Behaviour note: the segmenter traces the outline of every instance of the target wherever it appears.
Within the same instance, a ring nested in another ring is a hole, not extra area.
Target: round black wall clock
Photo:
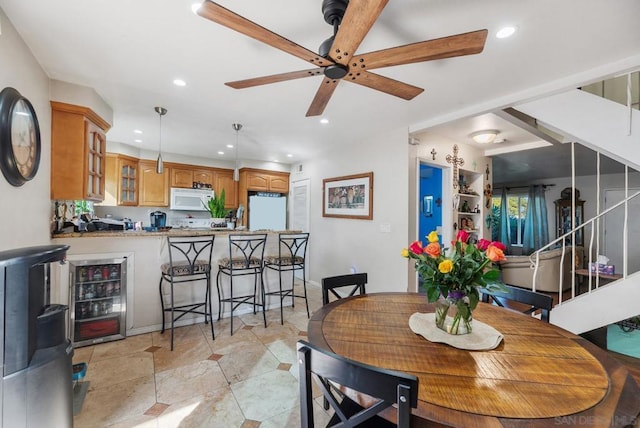
[[[7,181],[14,186],[20,186],[35,176],[39,167],[41,151],[41,143],[39,126],[35,111],[31,103],[14,88],[8,87],[0,91],[0,168]]]

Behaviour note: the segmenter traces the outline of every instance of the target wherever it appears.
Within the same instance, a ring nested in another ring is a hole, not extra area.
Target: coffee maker
[[[166,213],[165,213],[161,211],[155,211],[151,213],[150,214],[150,226],[154,228],[162,228],[166,227]]]

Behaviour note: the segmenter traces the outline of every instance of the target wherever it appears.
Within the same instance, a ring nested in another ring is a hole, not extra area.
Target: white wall
[[[303,174],[292,174],[292,179],[310,178],[310,237],[309,252],[310,280],[320,283],[323,277],[350,273],[349,268],[355,265],[358,272],[368,272],[367,292],[388,291],[407,291],[407,261],[400,256],[401,249],[407,247],[406,232],[408,225],[408,174],[407,162],[408,154],[407,133],[405,129],[396,129],[367,140],[343,143],[339,151],[333,150],[313,159],[303,162]],[[373,220],[360,220],[322,217],[322,179],[368,172],[373,170]],[[390,233],[381,233],[381,224],[390,224]]]
[[[12,187],[1,174],[0,176],[0,198],[2,205],[0,212],[0,251],[9,249],[50,243],[50,147],[51,112],[49,101],[49,82],[48,78],[3,11],[0,8],[0,26],[2,30],[0,37],[0,88],[13,87],[31,102],[36,112],[40,127],[42,150],[39,168],[35,177],[20,187]]]

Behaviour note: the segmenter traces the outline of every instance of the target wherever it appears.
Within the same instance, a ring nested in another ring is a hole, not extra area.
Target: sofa
[[[532,258],[535,262],[535,256],[511,256],[507,255],[505,260],[500,262],[500,267],[503,283],[529,289],[533,289],[533,278],[534,270],[532,267]],[[536,291],[549,292],[557,292],[559,288],[560,274],[560,263],[562,255],[562,247],[550,250],[541,252],[539,258],[539,266],[536,278]],[[572,251],[572,247],[565,247],[564,263],[562,267],[563,283],[563,290],[570,288],[572,283],[571,278],[574,265],[578,268],[582,267],[583,253],[583,247],[576,247],[576,259],[575,263],[571,264]]]

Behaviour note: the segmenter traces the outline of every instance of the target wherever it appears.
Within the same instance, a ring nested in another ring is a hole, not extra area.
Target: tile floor
[[[89,366],[84,380],[89,382],[89,388],[80,413],[74,417],[74,428],[103,427],[120,427],[161,428],[170,427],[255,428],[300,427],[298,372],[295,349],[297,340],[306,339],[307,321],[304,299],[296,299],[295,308],[285,307],[284,325],[280,324],[280,310],[267,311],[267,329],[263,328],[262,315],[244,315],[234,318],[234,333],[231,337],[229,318],[214,322],[216,339],[212,340],[209,325],[200,324],[178,328],[174,333],[174,352],[170,351],[168,330],[162,335],[158,332],[128,337],[123,340],[75,349],[74,362],[86,362]],[[320,287],[308,285],[310,312],[322,305]],[[326,425],[329,417],[322,408],[321,398],[316,397],[314,413],[317,423]]]

